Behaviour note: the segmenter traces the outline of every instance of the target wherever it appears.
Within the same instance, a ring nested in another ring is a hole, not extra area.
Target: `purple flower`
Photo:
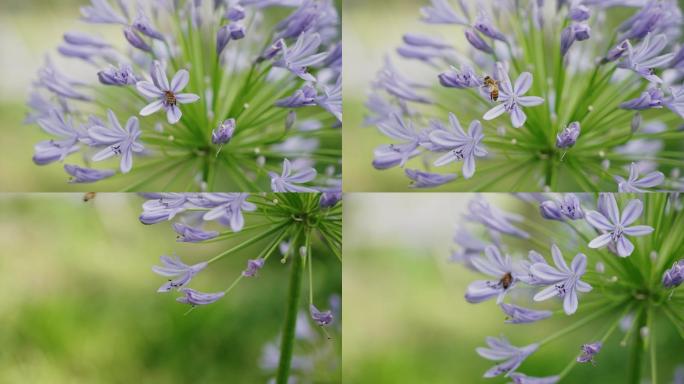
[[[377,88],[383,89],[392,95],[402,100],[427,104],[431,103],[431,100],[417,93],[415,88],[421,88],[422,86],[412,81],[398,72],[388,57],[386,57],[384,66],[378,74],[377,78],[374,84]]]
[[[139,153],[143,151],[144,147],[138,140],[142,133],[139,128],[139,120],[135,117],[130,117],[124,129],[122,128],[116,116],[112,110],[108,110],[108,118],[111,129],[100,125],[96,125],[88,129],[88,135],[95,145],[103,145],[108,146],[92,156],[92,161],[101,161],[116,155],[121,155],[120,167],[121,173],[127,173],[131,170],[133,163],[133,153]]]
[[[324,93],[315,97],[315,103],[319,106],[335,116],[338,121],[342,122],[342,79],[340,75],[337,80],[334,86],[329,87],[324,85],[323,89]]]
[[[453,240],[460,248],[459,250],[453,251],[449,259],[449,261],[463,264],[470,269],[477,270],[472,263],[472,259],[479,257],[488,244],[479,239],[466,230],[460,229],[454,236]]]
[[[611,62],[616,60],[620,58],[626,51],[627,53],[628,48],[631,49],[631,45],[628,40],[624,40],[615,47],[610,50],[609,51],[606,56],[603,60],[603,62]]]
[[[142,223],[148,225],[155,224],[164,221],[170,220],[177,214],[184,211],[187,200],[186,194],[178,193],[162,193],[155,196],[155,199],[146,201],[143,205],[143,212],[139,218]]]
[[[301,184],[309,182],[315,179],[317,173],[314,168],[307,168],[297,171],[293,174],[292,166],[288,159],[284,159],[283,164],[283,169],[280,175],[274,172],[269,172],[269,176],[271,177],[271,187],[273,192],[317,192],[315,189],[298,185],[296,184]]]
[[[135,76],[130,65],[126,64],[121,64],[118,69],[113,66],[108,67],[108,68],[98,72],[98,78],[101,83],[105,85],[123,86],[128,85],[136,84],[137,81]]]
[[[474,48],[489,54],[493,54],[494,52],[493,48],[488,44],[484,40],[477,32],[471,29],[466,29],[464,33],[467,41],[471,44]]]
[[[476,20],[473,26],[477,30],[484,35],[493,39],[499,40],[503,42],[507,42],[505,35],[498,30],[493,24],[491,19],[487,13],[483,11],[480,11]]]
[[[462,65],[460,73],[453,65],[450,71],[439,74],[438,77],[441,85],[445,87],[464,89],[465,88],[474,88],[483,86],[483,81],[474,71],[470,66]]]
[[[651,34],[648,34],[644,40],[636,48],[632,48],[631,44],[627,40],[627,57],[623,56],[622,60],[618,63],[618,67],[632,70],[650,82],[663,83],[662,79],[654,74],[654,69],[669,64],[675,53],[670,53],[657,56],[667,45],[667,39],[665,35],[660,34],[652,38]]]
[[[43,130],[48,133],[57,137],[57,141],[53,139],[40,142],[34,146],[34,153],[33,160],[36,165],[45,165],[57,161],[62,161],[70,154],[79,151],[78,142],[80,135],[74,127],[71,117],[65,118],[63,114],[57,109],[52,109],[47,117],[38,119],[38,123]]]
[[[151,38],[156,39],[161,41],[165,41],[164,35],[155,29],[150,20],[144,12],[142,8],[138,8],[138,15],[134,21],[132,25],[136,30],[145,35]]]
[[[378,124],[379,131],[387,136],[396,140],[401,141],[401,143],[382,146],[376,149],[374,153],[373,166],[377,169],[384,169],[396,166],[403,166],[410,158],[415,156],[419,153],[417,149],[419,145],[420,138],[413,126],[412,121],[408,119],[404,121],[399,114],[392,114],[390,118]]]
[[[514,287],[518,280],[514,273],[514,268],[513,263],[509,255],[502,256],[499,250],[496,246],[488,245],[484,251],[486,258],[474,258],[470,260],[473,265],[480,272],[495,278],[495,280],[478,280],[470,284],[467,289],[465,296],[466,300],[471,303],[479,303],[496,296],[498,304],[502,303],[508,291]]]
[[[507,111],[511,116],[512,125],[516,128],[522,127],[526,120],[526,116],[521,107],[527,107],[539,105],[545,102],[543,98],[535,96],[522,96],[530,89],[532,82],[532,75],[528,72],[521,73],[513,86],[507,73],[504,69],[502,63],[497,63],[497,67],[498,77],[501,82],[499,99],[501,103],[488,111],[483,117],[484,120],[492,120]]]
[[[112,46],[102,38],[86,33],[74,31],[65,33],[63,37],[65,42],[73,45],[82,46],[86,46],[98,48],[107,48]]]
[[[600,351],[602,347],[602,343],[600,341],[594,343],[582,345],[581,349],[582,353],[578,358],[577,356],[577,362],[581,363],[585,363],[589,362],[594,363],[594,356]]]
[[[572,122],[566,127],[558,134],[556,140],[556,147],[560,149],[566,149],[574,146],[580,134],[581,130],[579,122]]]
[[[158,111],[163,108],[167,113],[167,119],[170,124],[175,124],[180,120],[182,113],[178,106],[179,102],[181,104],[193,103],[199,100],[199,95],[188,93],[178,93],[185,88],[189,81],[189,74],[187,70],[180,70],[174,76],[170,84],[166,75],[159,62],[155,60],[151,74],[153,82],[145,81],[141,81],[136,84],[138,91],[145,96],[149,98],[155,99],[155,101],[149,104],[140,111],[140,116],[148,116]]]
[[[532,377],[521,373],[516,372],[509,375],[512,380],[513,380],[512,384],[556,384],[560,380],[560,376],[536,377]]]
[[[510,221],[514,221],[518,222],[522,220],[521,216],[503,211],[491,205],[481,198],[471,200],[468,204],[468,214],[464,216],[469,220],[480,223],[488,228],[497,232],[503,233],[522,238],[529,238],[529,234],[513,225]]]
[[[80,7],[80,11],[84,21],[92,23],[117,24],[127,24],[127,20],[115,11],[113,7],[109,4],[108,0],[91,0],[91,6]]]
[[[163,265],[164,266],[153,266],[152,270],[159,275],[167,277],[175,277],[174,280],[169,279],[169,281],[161,286],[158,290],[158,292],[168,292],[175,288],[179,289],[188,284],[193,277],[208,265],[205,261],[191,266],[184,263],[177,257],[161,256],[160,259]]]
[[[296,108],[308,106],[312,106],[316,105],[315,101],[317,94],[315,87],[309,84],[306,84],[301,88],[295,91],[295,93],[288,97],[276,101],[275,105],[279,107],[290,108]]]
[[[650,87],[647,91],[643,92],[639,97],[631,100],[629,100],[620,104],[620,108],[634,110],[643,110],[653,108],[662,108],[664,101],[664,96],[663,92],[659,89],[655,87]]]
[[[229,7],[226,12],[226,18],[232,21],[239,21],[245,18],[246,14],[244,8],[238,4]]]
[[[540,204],[540,210],[543,217],[550,220],[557,220],[562,221],[564,217],[573,220],[584,218],[584,213],[581,207],[579,199],[573,193],[568,193],[562,198],[554,201],[550,200],[545,201]]]
[[[541,311],[529,309],[515,305],[511,304],[501,303],[500,305],[502,310],[508,316],[504,323],[517,324],[526,323],[530,323],[545,319],[552,315],[552,311]]]
[[[455,174],[437,174],[433,173],[425,172],[415,169],[409,169],[405,169],[405,173],[407,177],[412,180],[411,185],[412,188],[427,188],[436,187],[447,183],[455,179],[458,176]]]
[[[263,267],[265,263],[265,259],[263,258],[258,258],[256,259],[252,259],[248,260],[247,264],[247,268],[242,272],[242,276],[247,277],[255,277],[257,274],[258,270],[259,270]]]
[[[193,306],[210,304],[215,302],[224,296],[226,292],[206,293],[200,292],[190,288],[183,288],[179,290],[186,296],[176,298],[176,301]]]
[[[442,166],[454,162],[463,161],[463,165],[462,169],[463,177],[467,179],[473,176],[475,172],[475,157],[483,157],[487,155],[487,152],[480,144],[484,137],[480,121],[475,120],[471,122],[467,134],[462,128],[457,118],[453,113],[449,113],[449,120],[452,130],[433,130],[430,134],[430,141],[435,144],[449,151],[434,162],[434,166]]]
[[[195,243],[204,241],[212,239],[218,236],[220,234],[216,231],[205,231],[201,229],[191,227],[181,223],[174,223],[173,226],[174,230],[178,233],[177,240],[179,242],[188,242]]]
[[[220,124],[217,128],[212,131],[212,143],[216,145],[226,144],[231,140],[234,134],[236,127],[236,123],[234,118],[230,118],[220,123]]]
[[[216,44],[216,49],[217,55],[221,55],[220,54],[231,40],[238,40],[244,38],[245,34],[245,30],[243,26],[239,24],[235,23],[231,23],[226,25],[219,29],[217,33]]]
[[[631,163],[630,168],[629,177],[626,181],[622,176],[615,176],[616,181],[618,184],[618,192],[637,193],[642,193],[647,192],[646,188],[651,188],[659,185],[663,183],[665,178],[663,173],[658,171],[651,172],[642,178],[639,178],[639,166],[635,163]]]
[[[335,206],[338,202],[342,200],[342,193],[341,188],[334,190],[323,191],[320,198],[319,205],[322,208],[329,208]]]
[[[38,73],[39,77],[38,85],[44,87],[53,93],[57,95],[65,98],[86,101],[90,101],[91,99],[77,90],[76,87],[84,85],[83,83],[72,79],[59,72],[48,57],[44,66],[40,68]]]
[[[598,208],[603,212],[595,211],[590,211],[586,213],[586,221],[603,233],[591,241],[588,245],[591,248],[599,248],[611,244],[616,245],[617,254],[621,257],[627,257],[633,252],[634,246],[626,236],[643,236],[649,234],[653,231],[653,227],[642,225],[630,226],[641,214],[643,209],[643,205],[641,201],[637,199],[630,200],[621,214],[618,208],[616,200],[613,194],[601,194],[603,198],[602,204]]]
[[[684,283],[684,258],[674,263],[672,267],[664,272],[662,282],[663,286],[668,289],[675,288]]]
[[[279,67],[286,68],[294,74],[306,81],[316,82],[316,78],[307,72],[308,67],[315,65],[326,59],[327,52],[316,53],[321,43],[321,38],[319,34],[315,33],[302,33],[297,39],[293,47],[289,48],[283,40],[281,43],[282,47],[282,57],[278,60],[274,62],[273,67]]]
[[[421,15],[424,22],[432,24],[453,24],[468,25],[468,20],[464,17],[456,13],[447,0],[431,0],[431,6],[422,7],[420,10]]]
[[[229,226],[233,232],[239,232],[244,226],[244,217],[242,211],[252,212],[256,210],[256,205],[245,200],[250,196],[245,193],[215,193],[213,194],[206,194],[202,197],[214,207],[204,214],[202,218],[206,221],[217,220],[223,225]]]
[[[84,168],[75,165],[65,164],[64,168],[67,173],[72,176],[69,180],[70,183],[90,183],[95,182],[112,176],[116,173],[112,170],[100,170]]]
[[[645,37],[650,33],[656,31],[663,31],[671,27],[681,29],[681,12],[676,1],[668,0],[670,1],[649,1],[641,2],[645,5],[629,19],[624,22],[619,28],[620,31],[624,32],[621,37],[625,39],[641,39]]]
[[[523,347],[514,347],[503,335],[499,338],[491,337],[487,337],[486,341],[488,348],[479,347],[476,350],[479,355],[489,360],[498,361],[504,361],[489,369],[484,375],[485,378],[495,377],[502,374],[509,376],[518,368],[527,357],[538,349],[538,344],[533,344]]]
[[[551,200],[548,200],[540,203],[540,212],[542,217],[548,220],[552,220],[563,221],[563,216],[559,204],[555,201]]]
[[[677,114],[684,119],[684,84],[683,86],[670,88],[671,95],[665,99],[664,104],[668,108]]]
[[[152,48],[139,34],[134,31],[132,27],[125,27],[123,31],[124,35],[126,39],[132,46],[145,52],[152,53]]]
[[[310,306],[310,315],[314,322],[321,326],[326,326],[332,323],[333,319],[333,315],[331,310],[323,311],[319,311],[312,303]]]
[[[589,19],[591,14],[589,8],[584,5],[580,4],[576,4],[570,8],[569,13],[570,18],[574,21],[579,21],[577,22],[585,21]]]
[[[585,293],[591,291],[592,287],[588,284],[580,279],[586,271],[586,256],[580,253],[575,256],[569,268],[566,263],[559,248],[553,243],[551,249],[555,268],[546,263],[534,263],[530,268],[530,272],[536,279],[538,285],[549,285],[534,296],[534,301],[543,301],[558,296],[563,299],[563,307],[566,314],[570,315],[576,312],[578,305],[578,296],[577,292],[581,292]]]

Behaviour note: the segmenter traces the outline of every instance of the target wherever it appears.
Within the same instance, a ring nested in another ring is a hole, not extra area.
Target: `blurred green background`
[[[529,345],[572,323],[576,318],[556,315],[551,319],[531,324],[511,325],[503,323],[504,316],[492,300],[476,305],[467,303],[463,297],[468,284],[482,276],[447,260],[453,247],[452,239],[471,194],[408,194],[356,194],[346,194],[345,207],[344,317],[343,377],[346,383],[507,383],[511,381],[502,378],[484,379],[481,375],[495,364],[478,356],[474,349],[484,345],[486,336],[506,335],[514,345]],[[580,351],[580,345],[594,339],[605,331],[607,323],[592,322],[592,326],[583,328],[544,346],[528,358],[520,369],[528,375],[545,376],[559,373]],[[598,356],[596,367],[589,364],[576,366],[563,383],[624,383],[629,351],[617,345],[624,333],[616,330]],[[672,325],[664,322],[658,333],[658,362],[660,383],[671,383],[676,365],[684,364],[684,343]],[[521,209],[519,201],[508,195],[485,194],[488,201],[503,208]],[[550,308],[559,309],[561,304],[554,302]]]
[[[263,347],[278,337],[284,318],[289,269],[272,258],[255,279],[245,279],[227,296],[215,304],[198,308],[185,316],[188,306],[175,302],[176,295],[155,293],[164,280],[150,271],[162,255],[175,253],[189,264],[205,260],[234,244],[234,240],[208,244],[175,243],[175,233],[168,222],[145,227],[138,220],[143,199],[133,194],[98,194],[94,200],[84,203],[82,194],[0,194],[0,291],[4,292],[0,305],[0,383],[70,383],[265,383],[270,376],[260,368]],[[246,260],[261,249],[263,242],[214,264],[193,279],[192,288],[212,292],[225,289],[245,267]],[[341,292],[341,268],[338,259],[316,248],[313,253],[325,256],[315,259],[314,289],[321,306],[330,295]],[[314,326],[318,341],[331,344],[336,356],[340,353],[341,339],[329,340]],[[332,370],[318,376],[336,379],[316,382],[339,382],[339,371]],[[295,354],[308,348],[298,344]]]

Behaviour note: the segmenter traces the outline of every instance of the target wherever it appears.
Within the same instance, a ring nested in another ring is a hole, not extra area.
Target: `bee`
[[[86,202],[93,200],[96,196],[96,192],[86,192],[83,197],[83,201]]]
[[[513,277],[511,273],[509,272],[507,272],[502,278],[500,281],[500,283],[504,289],[505,290],[506,290],[512,285],[513,281]]]
[[[166,91],[164,95],[166,105],[171,106],[175,105],[177,104],[177,100],[175,94],[171,91]]]
[[[489,76],[485,76],[484,79],[484,87],[485,87],[489,88],[490,94],[490,99],[493,101],[497,101],[499,96],[499,89],[498,87],[499,81],[498,81],[494,79]]]

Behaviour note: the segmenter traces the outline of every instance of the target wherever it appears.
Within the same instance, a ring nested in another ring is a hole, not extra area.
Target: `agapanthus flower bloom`
[[[430,133],[430,141],[448,152],[434,162],[436,166],[442,166],[452,162],[463,161],[462,173],[464,178],[469,178],[473,176],[475,172],[475,157],[483,157],[487,155],[487,151],[479,144],[485,136],[482,133],[482,127],[479,121],[475,120],[470,124],[467,134],[462,128],[457,118],[453,113],[449,113],[449,122],[452,129],[436,129]]]
[[[498,283],[514,281],[498,304],[505,317],[502,321],[514,326],[544,320],[544,329],[552,329],[552,333],[525,347],[512,346],[505,338],[487,338],[488,348],[476,348],[483,358],[504,362],[487,371],[485,378],[505,373],[516,383],[554,383],[574,380],[569,375],[575,366],[582,363],[601,364],[598,353],[619,353],[626,348],[637,361],[629,361],[625,355],[626,369],[613,372],[615,377],[627,382],[640,382],[645,374],[638,368],[648,366],[642,360],[650,361],[650,378],[657,378],[664,362],[656,358],[657,349],[684,341],[675,330],[684,330],[684,313],[681,305],[684,295],[681,287],[684,283],[683,234],[680,228],[684,218],[682,197],[678,194],[649,193],[638,196],[624,194],[579,195],[575,196],[587,214],[574,220],[540,220],[537,210],[541,204],[564,200],[559,194],[517,194],[511,201],[522,214],[518,224],[529,231],[529,240],[525,241],[510,233],[498,232],[492,237],[492,228],[478,220],[466,219],[457,230],[456,245],[462,253],[467,251],[469,256],[453,260],[479,272],[485,268],[491,276],[509,272],[513,280],[503,279]],[[521,364],[532,352],[545,353],[548,345],[565,336],[575,345],[568,353],[569,362],[561,372],[543,372],[541,377],[532,377],[518,371]],[[624,228],[640,218],[646,222],[641,226],[649,229],[650,237],[636,237],[628,258],[614,257],[623,247],[613,244],[605,248],[593,248],[590,244],[598,231],[615,231],[613,222]],[[562,310],[538,309],[539,302],[557,296],[563,298]],[[551,243],[553,264],[533,249]],[[599,212],[607,223],[604,230],[593,225]],[[560,323],[553,322],[561,311],[572,321]],[[580,328],[585,336],[599,334],[584,342],[577,342]],[[492,249],[506,249],[506,257],[493,257]],[[482,284],[475,280],[466,291],[468,302],[473,287]],[[467,224],[469,233],[464,242],[462,232]],[[625,336],[615,337],[615,330],[622,330]],[[516,331],[516,338],[525,335],[521,329]],[[641,217],[642,205],[646,207],[646,214]],[[474,200],[479,204],[483,198],[479,197]],[[618,344],[623,348],[608,348]],[[476,231],[473,225],[485,230]],[[625,207],[620,213],[617,206]],[[563,253],[575,256],[566,258]],[[487,260],[480,256],[484,252]]]
[[[64,161],[84,169],[113,169],[109,157],[120,156],[119,172],[108,176],[110,184],[126,190],[193,190],[268,191],[270,184],[269,172],[279,172],[284,159],[308,163],[321,177],[307,181],[309,190],[319,190],[341,180],[342,54],[339,12],[332,0],[282,1],[186,1],[91,0],[90,4],[81,8],[82,19],[95,28],[120,31],[105,39],[95,32],[67,31],[56,53],[66,58],[84,62],[86,66],[74,66],[79,72],[60,70],[48,55],[30,93],[28,123],[37,123],[45,132],[47,138],[36,145],[33,160],[38,166]],[[313,100],[309,103],[281,103],[282,99],[307,86],[313,87]],[[294,141],[311,143],[294,151],[283,144]],[[112,121],[111,115],[129,123],[122,129]],[[96,183],[95,172],[83,179]],[[109,127],[103,123],[109,114]]]
[[[641,201],[637,199],[630,200],[621,213],[619,209],[615,198],[613,194],[604,194],[606,201],[603,212],[595,211],[590,211],[586,213],[586,221],[597,229],[601,231],[601,235],[593,239],[588,245],[591,248],[599,248],[611,244],[615,246],[616,252],[619,256],[624,257],[630,256],[634,249],[634,246],[627,236],[644,236],[650,234],[653,230],[652,226],[642,225],[629,226],[633,223],[641,216],[643,209],[643,205]]]
[[[507,292],[514,287],[518,279],[514,272],[514,266],[510,255],[502,255],[499,249],[494,246],[487,246],[484,251],[486,258],[474,258],[470,261],[476,269],[485,274],[494,277],[494,280],[477,280],[469,285],[465,297],[468,302],[478,303],[497,296],[497,303],[502,303]]]
[[[280,175],[274,172],[270,172],[271,182],[271,187],[274,192],[314,192],[317,190],[310,188],[297,185],[312,181],[316,176],[316,170],[313,168],[306,168],[293,171],[291,162],[287,159],[284,159],[282,172]]]
[[[434,123],[452,114],[462,121],[480,121],[478,144],[487,148],[487,155],[478,160],[478,170],[471,175],[469,167],[464,167],[464,176],[446,182],[442,189],[490,191],[615,191],[615,177],[627,177],[627,165],[648,162],[652,170],[671,176],[663,181],[663,190],[682,189],[672,171],[684,166],[684,153],[677,149],[684,138],[677,115],[684,116],[684,75],[681,28],[684,18],[675,0],[597,1],[484,0],[475,2],[436,0],[419,10],[425,24],[438,24],[439,32],[451,39],[440,38],[428,33],[405,32],[397,53],[400,60],[413,60],[411,73],[403,73],[404,66],[388,55],[371,87],[366,124],[375,126],[389,141],[373,151],[372,167],[385,171],[383,176],[369,178],[379,184],[390,185],[394,178],[413,178],[417,171],[434,173],[433,165],[448,149],[431,139],[446,134]],[[648,132],[638,126],[662,126],[659,132]],[[659,143],[659,147],[644,145],[644,140]],[[605,30],[611,26],[620,25],[616,32]],[[636,116],[635,110],[649,112]],[[412,169],[409,173],[395,168]],[[461,159],[457,151],[452,158]],[[498,118],[506,113],[509,119]]]
[[[643,177],[639,179],[639,167],[635,162],[630,165],[628,180],[620,176],[616,176],[616,181],[618,184],[618,192],[635,193],[647,192],[646,189],[655,187],[662,184],[666,178],[660,171],[654,171],[649,173]]]
[[[283,294],[283,302],[287,302],[287,310],[282,331],[278,375],[286,383],[290,374],[294,338],[302,324],[297,315],[302,309],[309,313],[312,321],[321,326],[336,328],[336,305],[331,302],[331,309],[320,310],[314,305],[315,295],[314,291],[315,271],[329,267],[328,263],[320,263],[320,258],[329,257],[341,258],[342,205],[339,200],[332,204],[321,204],[321,193],[286,193],[249,195],[241,193],[147,193],[140,220],[144,224],[160,223],[173,220],[172,225],[180,241],[195,243],[198,248],[210,240],[212,247],[225,242],[225,247],[216,256],[187,265],[177,257],[161,256],[162,265],[153,267],[154,272],[168,279],[157,291],[165,293],[177,290],[180,294],[177,301],[191,306],[191,310],[197,307],[212,304],[225,297],[242,282],[258,283],[257,275],[265,268],[290,269],[289,294],[284,294],[287,290],[271,292],[277,295]],[[190,287],[196,280],[205,278],[201,272],[224,259],[231,259],[244,257],[246,264],[240,264],[239,271],[235,271],[232,282],[222,279],[216,280],[221,286],[220,290],[203,292]],[[303,306],[301,297],[306,289],[305,280],[308,284],[308,302]],[[194,256],[184,247],[184,259],[189,260]],[[331,273],[341,274],[341,270],[326,270],[325,276],[329,277]]]

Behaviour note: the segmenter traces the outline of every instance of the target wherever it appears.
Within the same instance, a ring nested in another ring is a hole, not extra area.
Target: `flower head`
[[[672,267],[664,272],[662,279],[662,283],[665,288],[675,288],[684,283],[684,258],[674,263]]]
[[[492,120],[506,112],[510,113],[512,126],[518,128],[524,126],[527,117],[522,108],[540,105],[544,102],[543,98],[536,96],[524,96],[528,91],[532,84],[532,75],[528,72],[522,72],[513,85],[508,75],[508,71],[506,71],[501,63],[497,63],[497,71],[501,84],[499,99],[501,103],[488,111],[483,117],[484,120]]]
[[[319,311],[312,303],[310,306],[310,311],[311,317],[318,325],[322,326],[326,326],[331,324],[333,320],[333,315],[331,310],[323,311]]]
[[[599,248],[611,244],[615,245],[617,254],[622,257],[626,257],[632,254],[634,246],[626,236],[643,236],[649,234],[653,231],[652,227],[644,225],[629,226],[640,217],[643,210],[643,205],[641,201],[637,199],[631,200],[625,207],[621,214],[618,208],[617,203],[613,194],[603,194],[605,199],[604,212],[590,211],[586,213],[586,221],[603,233],[591,241],[588,245],[591,248]]]
[[[142,133],[139,127],[139,120],[135,117],[130,117],[124,129],[120,124],[116,116],[113,111],[109,110],[108,114],[110,129],[101,125],[95,125],[88,130],[88,137],[94,145],[103,146],[107,147],[93,155],[92,161],[101,161],[116,155],[121,156],[120,169],[122,173],[127,173],[132,169],[133,163],[133,153],[139,153],[144,150],[144,146],[138,141]]]
[[[257,275],[258,270],[259,270],[263,267],[265,263],[265,259],[261,258],[256,258],[258,259],[252,259],[248,260],[247,264],[247,268],[242,272],[242,276],[249,277],[253,277]]]
[[[180,93],[187,85],[189,81],[189,72],[185,70],[181,70],[176,73],[170,84],[160,64],[157,60],[153,65],[152,74],[152,82],[146,81],[141,81],[136,84],[138,90],[142,95],[155,100],[140,111],[140,115],[144,116],[148,116],[162,109],[166,111],[169,124],[175,124],[181,119],[182,113],[177,104],[182,104],[193,103],[199,100],[199,96],[191,93]]]
[[[486,258],[474,258],[470,261],[474,267],[482,273],[494,277],[494,280],[479,280],[470,284],[465,295],[466,300],[471,303],[478,303],[497,296],[497,303],[502,303],[507,292],[514,287],[518,279],[514,272],[514,266],[511,257],[508,255],[503,256],[497,247],[493,246],[487,246],[484,251]]]
[[[485,136],[482,133],[482,127],[479,121],[475,120],[470,125],[467,133],[462,129],[458,120],[453,113],[449,113],[449,119],[451,130],[443,129],[435,130],[430,133],[430,141],[448,151],[447,153],[435,161],[435,166],[442,166],[452,162],[463,161],[463,166],[462,170],[464,178],[471,178],[475,172],[475,157],[483,157],[487,155],[487,151],[479,144]]]

